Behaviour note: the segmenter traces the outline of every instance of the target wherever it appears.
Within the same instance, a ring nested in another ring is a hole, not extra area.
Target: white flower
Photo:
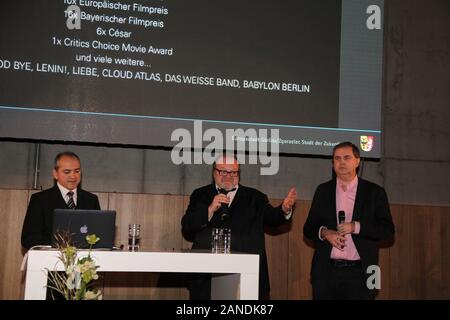
[[[74,288],[74,283],[75,275],[72,271],[72,273],[68,274],[68,276],[66,280],[66,285],[69,290],[73,290]]]
[[[55,273],[49,273],[50,283],[52,287],[62,294],[63,294],[66,299],[71,300],[83,299],[87,300],[102,299],[102,294],[101,290],[91,291],[92,280],[97,280],[99,277],[96,271],[98,267],[90,256],[90,249],[88,255],[89,256],[79,259],[77,257],[77,248],[70,245],[70,238],[65,238],[59,235],[58,239],[62,240],[59,247],[60,251],[60,261],[65,265],[65,274]],[[100,239],[94,235],[91,235],[85,238],[91,246],[91,247]]]

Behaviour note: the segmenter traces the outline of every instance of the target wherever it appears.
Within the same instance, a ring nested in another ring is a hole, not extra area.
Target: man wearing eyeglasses
[[[270,289],[267,260],[265,248],[264,225],[277,226],[287,223],[291,220],[292,213],[297,197],[296,188],[291,188],[280,206],[274,207],[270,204],[266,195],[259,191],[239,184],[240,174],[240,167],[236,157],[223,155],[219,157],[213,165],[213,183],[195,190],[190,197],[190,202],[187,210],[181,221],[183,234],[188,240],[193,241],[193,249],[211,249],[211,234],[212,228],[225,226],[231,228],[231,250],[260,255],[259,290],[259,298],[268,298]],[[190,298],[194,300],[201,299],[210,299],[211,283],[209,274],[196,274],[191,277],[189,284]]]

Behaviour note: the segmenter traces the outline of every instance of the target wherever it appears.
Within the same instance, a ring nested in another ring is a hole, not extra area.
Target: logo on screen
[[[88,229],[87,225],[84,225],[80,227],[80,231],[82,234],[86,234],[88,233]]]
[[[373,147],[374,137],[375,136],[360,136],[360,145],[362,150],[367,152],[371,151]]]

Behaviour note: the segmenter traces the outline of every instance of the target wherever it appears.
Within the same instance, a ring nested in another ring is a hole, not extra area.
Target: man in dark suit
[[[32,195],[29,204],[23,226],[21,239],[23,247],[27,249],[37,245],[50,245],[52,241],[52,229],[54,209],[66,209],[70,208],[79,209],[100,209],[99,201],[97,196],[81,189],[79,185],[81,181],[81,165],[79,157],[74,152],[62,152],[56,156],[54,165],[53,174],[56,184],[51,188]]]
[[[374,299],[376,292],[372,285],[368,285],[368,279],[373,274],[366,268],[378,265],[378,241],[393,237],[395,228],[393,224],[386,192],[382,187],[358,177],[357,172],[360,161],[359,149],[353,144],[349,142],[344,142],[335,146],[333,150],[333,168],[336,178],[318,186],[315,193],[308,217],[303,228],[304,235],[315,243],[315,251],[312,262],[311,275],[314,299]]]
[[[193,241],[193,249],[211,249],[211,238],[212,228],[224,226],[231,228],[231,250],[254,254],[259,254],[260,258],[259,286],[260,298],[267,298],[270,288],[266,253],[265,246],[264,225],[278,226],[290,221],[297,194],[295,188],[291,189],[281,205],[275,208],[270,204],[266,195],[255,189],[246,187],[239,184],[239,176],[240,172],[239,165],[235,157],[220,156],[213,166],[213,183],[195,190],[190,197],[190,202],[186,212],[182,219],[182,232],[186,238]],[[211,283],[210,275],[202,274],[192,275],[189,285],[190,299],[210,299]]]

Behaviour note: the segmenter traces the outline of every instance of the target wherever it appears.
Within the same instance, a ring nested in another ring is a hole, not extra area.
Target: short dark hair
[[[360,158],[360,152],[358,147],[354,144],[352,142],[346,141],[347,142],[342,142],[338,144],[333,148],[333,152],[332,155],[334,159],[334,157],[335,151],[340,148],[349,147],[353,148],[352,149],[353,154],[355,157],[356,158]]]
[[[349,147],[351,147],[353,155],[356,157],[354,158],[360,158],[360,153],[359,149],[356,145],[351,142],[347,141],[337,144],[333,149],[332,156],[332,161],[334,161],[334,155],[336,150],[340,148]],[[332,178],[335,179],[336,179],[336,174],[333,168],[332,169]],[[360,169],[359,165],[356,169],[356,174],[360,173],[359,172],[359,167]]]
[[[58,164],[59,160],[63,157],[68,157],[77,159],[80,163],[81,166],[81,163],[80,158],[74,152],[68,151],[63,151],[65,152],[58,153],[55,158],[54,163],[54,169],[57,170],[58,168]]]

